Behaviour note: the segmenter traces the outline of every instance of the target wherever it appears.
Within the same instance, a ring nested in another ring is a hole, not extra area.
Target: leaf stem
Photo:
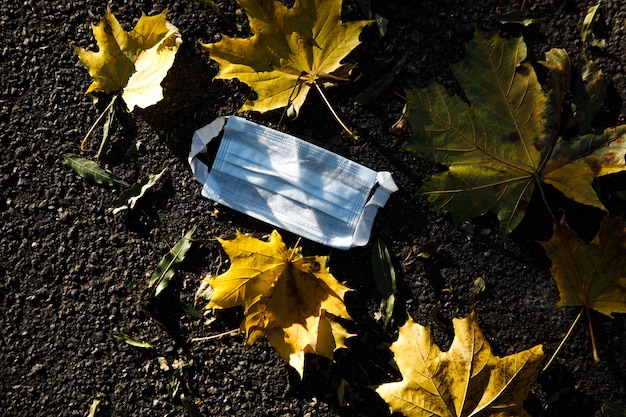
[[[548,362],[541,371],[542,373],[546,372],[549,367],[560,351],[571,334],[574,328],[580,319],[582,314],[585,310],[584,306],[578,314],[568,331],[555,351]]]
[[[88,138],[107,112],[108,112],[113,105],[116,100],[119,96],[119,94],[116,94],[111,101],[91,127],[83,139],[81,143],[81,150],[85,150],[85,145]]]
[[[298,237],[298,239],[296,243],[293,248],[288,260],[287,259],[287,263],[290,263],[295,255],[295,253],[298,248],[298,246],[302,238],[300,237]]]
[[[116,106],[109,106],[108,116],[103,128],[103,136],[97,153],[95,157],[98,160],[104,149],[107,144],[111,134],[115,120],[115,112]]]
[[[313,82],[317,90],[330,111],[334,117],[341,126],[353,139],[358,140],[360,137],[350,130],[347,126],[341,119],[335,111],[328,100],[319,84],[315,82]]]
[[[587,311],[588,324],[590,336],[592,347],[592,351],[594,362],[595,363],[599,363],[601,360],[598,353],[593,326],[591,321],[591,317],[589,309],[587,305],[585,305],[586,313]]]
[[[551,208],[549,204],[546,196],[545,191],[542,186],[542,184],[538,177],[536,177],[535,182],[536,180],[537,188],[538,188],[543,202],[546,208],[546,209],[552,220],[555,225],[558,225],[558,221]]]
[[[192,338],[191,341],[194,342],[208,341],[214,339],[220,338],[228,335],[235,334],[239,332],[239,328],[237,328],[222,333],[210,336],[204,337]]]
[[[293,101],[295,98],[294,94],[295,90],[301,86],[300,81],[301,75],[300,75],[290,93],[287,104],[284,108],[283,113],[282,111],[281,117],[278,123],[278,126],[281,127],[285,116],[288,113]],[[288,118],[292,119],[292,117],[288,115]]]

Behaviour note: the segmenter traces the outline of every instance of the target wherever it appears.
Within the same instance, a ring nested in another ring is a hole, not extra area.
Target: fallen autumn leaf
[[[161,82],[173,64],[176,53],[183,40],[177,28],[166,20],[167,9],[158,15],[149,17],[143,14],[132,32],[126,32],[108,8],[98,25],[91,25],[99,50],[95,52],[72,45],[74,49],[94,80],[86,92],[115,92],[122,91],[122,97],[131,112],[135,106],[145,108],[158,102],[163,98]]]
[[[453,319],[454,339],[449,350],[443,353],[433,342],[430,329],[417,324],[409,316],[406,323],[399,330],[398,340],[392,344],[391,349],[403,377],[401,381],[382,384],[376,388],[377,393],[390,405],[392,411],[401,413],[408,417],[427,416],[456,417],[485,416],[511,417],[530,416],[523,408],[523,402],[538,374],[538,365],[543,357],[542,345],[502,358],[493,355],[490,346],[477,324],[474,312],[462,319]]]
[[[210,300],[206,308],[222,309],[243,305],[245,317],[241,327],[246,335],[246,344],[251,344],[266,335],[269,342],[288,363],[302,376],[304,371],[304,357],[306,353],[314,353],[332,359],[334,351],[345,346],[345,339],[351,336],[334,318],[350,319],[344,303],[344,294],[350,290],[335,279],[327,268],[328,257],[318,256],[302,256],[300,248],[288,249],[278,232],[274,231],[266,242],[238,232],[234,240],[218,239],[231,260],[231,267],[224,274],[204,280],[213,288],[208,292]]]
[[[221,41],[203,45],[220,67],[216,79],[237,79],[251,87],[257,95],[257,99],[249,99],[239,111],[250,110],[263,112],[291,105],[297,115],[312,85],[335,84],[349,81],[347,77],[352,65],[340,63],[360,43],[359,36],[363,28],[372,21],[358,21],[345,23],[341,21],[342,0],[296,0],[292,8],[288,8],[276,0],[263,1],[237,0],[248,16],[253,36],[245,39],[223,36]]]

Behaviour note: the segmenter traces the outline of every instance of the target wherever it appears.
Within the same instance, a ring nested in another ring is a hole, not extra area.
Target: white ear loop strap
[[[377,211],[385,205],[389,198],[391,193],[396,192],[398,188],[389,172],[384,171],[377,173],[377,187],[369,200],[365,205],[357,224],[353,237],[352,247],[359,246],[363,246],[367,244],[370,238],[371,230]]]
[[[209,175],[209,167],[197,158],[198,154],[207,152],[207,145],[220,134],[223,129],[227,119],[228,118],[223,116],[217,118],[211,123],[196,131],[193,136],[190,153],[188,161],[192,171],[197,180],[203,185]]]

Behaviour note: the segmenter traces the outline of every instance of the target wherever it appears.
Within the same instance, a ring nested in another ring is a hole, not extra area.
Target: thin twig
[[[279,121],[278,124],[279,129],[282,125],[284,118],[293,102],[293,101],[297,95],[297,93],[295,97],[294,95],[294,91],[295,93],[297,87],[298,89],[301,84],[300,85],[300,80],[301,74],[296,81],[296,82],[290,93],[290,95],[288,99],[287,104],[284,108]]]
[[[239,332],[239,331],[238,327],[237,329],[233,329],[222,333],[210,336],[205,337],[193,338],[190,340],[193,342],[199,342],[211,340],[219,338]]]
[[[116,100],[119,96],[119,94],[116,94],[111,101],[91,127],[83,139],[81,143],[81,150],[84,150],[86,142],[88,138],[91,134],[94,129],[99,123],[104,116],[110,109]]]
[[[592,323],[591,319],[590,310],[589,308],[586,304],[585,307],[588,319],[588,324],[592,346],[592,350],[594,362],[597,364],[597,363],[601,362],[601,360],[599,356],[596,342],[595,338],[595,334]]]
[[[540,192],[541,197],[544,204],[552,220],[555,225],[558,225],[559,223],[556,217],[550,207],[548,203],[546,195],[541,183],[542,182],[537,179],[536,180],[536,185]]]
[[[582,315],[582,314],[585,310],[584,307],[583,307],[578,314],[568,331],[555,351],[548,362],[544,367],[541,372],[544,373],[549,367],[560,351],[571,334],[574,328],[580,319]]]
[[[356,140],[358,140],[359,136],[352,132],[342,120],[335,111],[326,97],[323,91],[318,83],[314,82],[316,88],[320,95],[334,117],[341,126],[350,136]]]
[[[292,261],[292,260],[295,255],[295,253],[302,238],[300,237],[299,237],[287,261],[288,263]]]

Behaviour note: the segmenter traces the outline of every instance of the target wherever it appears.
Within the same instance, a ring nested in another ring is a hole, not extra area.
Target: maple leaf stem
[[[95,128],[99,123],[101,121],[105,114],[107,114],[110,109],[113,105],[119,96],[119,94],[115,94],[117,95],[114,95],[111,101],[94,123],[86,134],[81,143],[81,150],[85,149],[86,142],[89,137]]]
[[[294,92],[296,92],[296,90],[300,85],[300,80],[302,76],[303,75],[300,75],[296,83],[293,87],[292,89],[289,97],[287,106],[285,106],[280,118],[278,125],[279,127],[282,126],[283,122],[285,116],[289,114],[288,118],[293,119],[293,114],[291,114],[290,110],[295,111],[293,107],[292,108],[293,101],[295,97]],[[296,115],[297,117],[297,112]]]
[[[585,307],[587,318],[590,336],[592,346],[592,350],[593,358],[595,363],[599,363],[601,361],[598,353],[594,330],[592,325],[590,311],[589,307],[586,304]]]
[[[582,316],[582,314],[585,310],[584,306],[580,311],[570,327],[568,331],[551,357],[547,363],[544,367],[541,372],[545,373],[553,361],[558,355],[560,351],[569,337]]]
[[[298,237],[298,239],[295,244],[287,261],[287,263],[291,262],[293,260],[293,256],[294,257],[299,244],[302,238],[300,237]]]
[[[192,338],[191,341],[193,342],[197,342],[208,341],[214,339],[220,338],[225,336],[235,334],[239,332],[239,328],[229,330],[225,332],[210,336],[204,337]]]
[[[546,208],[546,209],[552,220],[555,225],[559,223],[558,222],[549,204],[544,190],[542,184],[539,180],[540,179],[536,178],[536,183],[540,193],[543,202]]]
[[[323,100],[334,117],[341,126],[353,139],[358,140],[359,136],[352,132],[342,120],[335,111],[328,100],[319,84],[314,82],[313,83]]]

